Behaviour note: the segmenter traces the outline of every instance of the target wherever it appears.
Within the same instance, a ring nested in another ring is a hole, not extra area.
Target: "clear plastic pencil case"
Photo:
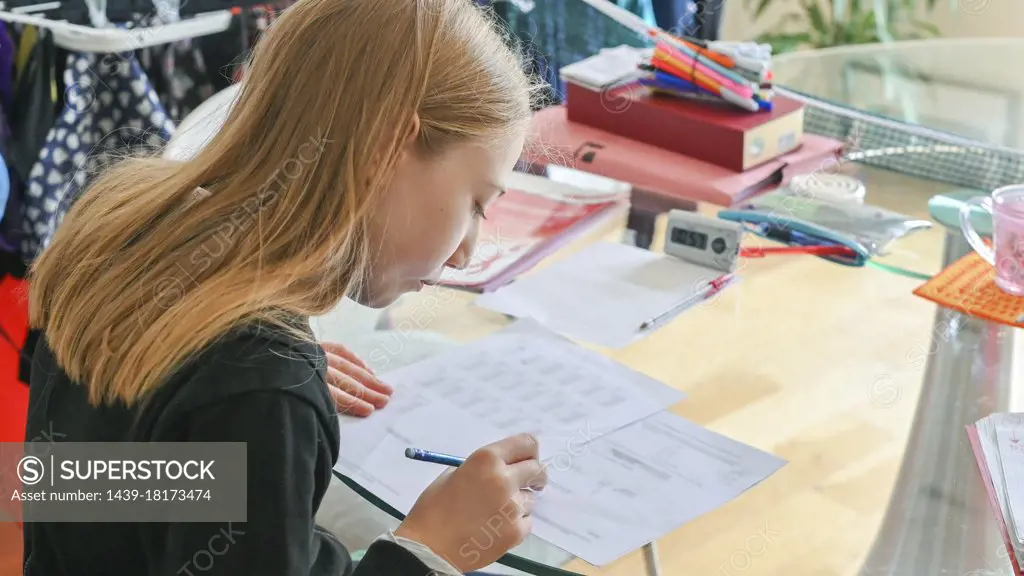
[[[933,225],[931,221],[919,219],[863,203],[828,199],[800,193],[788,187],[783,187],[736,208],[720,211],[718,216],[723,219],[741,223],[750,231],[760,236],[794,246],[807,245],[841,245],[849,247],[857,254],[853,257],[841,256],[822,256],[829,260],[849,266],[862,266],[873,257],[884,254],[892,242],[916,230],[927,229]]]

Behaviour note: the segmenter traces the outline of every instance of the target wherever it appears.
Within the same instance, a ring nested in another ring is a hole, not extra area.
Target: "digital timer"
[[[668,227],[664,252],[689,262],[726,272],[733,271],[738,260],[740,245],[744,229],[741,224],[700,215],[696,213],[679,210],[670,210],[668,217]]]

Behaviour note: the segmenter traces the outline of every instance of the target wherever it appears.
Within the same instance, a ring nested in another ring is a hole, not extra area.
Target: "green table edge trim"
[[[533,560],[507,553],[497,563],[538,576],[583,576],[582,574],[549,566]],[[398,520],[404,520],[405,515],[377,497],[353,480],[333,469],[333,474],[347,486],[375,506]]]

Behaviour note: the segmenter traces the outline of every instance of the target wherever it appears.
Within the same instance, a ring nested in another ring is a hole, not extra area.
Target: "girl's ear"
[[[420,118],[417,112],[414,112],[412,116],[408,128],[407,126],[406,142],[415,142],[419,135],[421,126]]]
[[[402,139],[402,145],[400,149],[400,153],[402,157],[409,156],[414,158],[418,156],[419,148],[419,139],[421,123],[418,113],[414,112],[405,128],[404,135]]]

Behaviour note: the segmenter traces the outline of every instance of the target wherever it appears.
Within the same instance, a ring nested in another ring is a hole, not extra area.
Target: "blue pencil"
[[[465,462],[465,458],[439,453],[429,451],[411,447],[405,449],[405,456],[411,459],[426,462],[445,465],[455,467],[459,467]]]

